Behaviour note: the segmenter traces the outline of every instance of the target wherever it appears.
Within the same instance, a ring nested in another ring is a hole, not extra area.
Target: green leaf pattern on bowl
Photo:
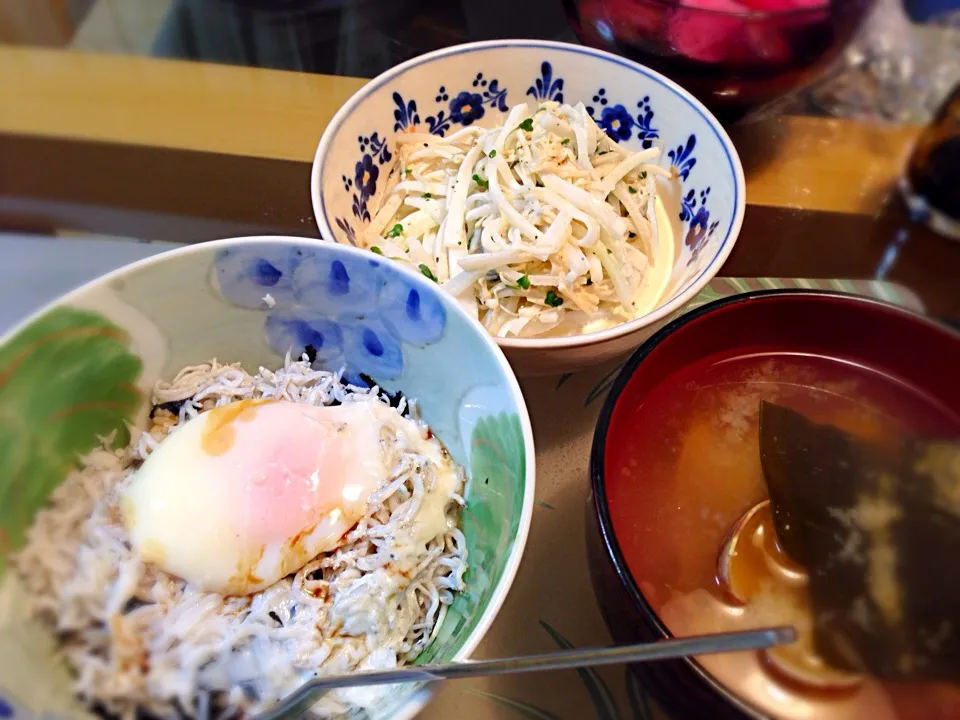
[[[78,458],[92,450],[100,438],[116,431],[115,445],[122,446],[130,439],[125,423],[135,412],[143,398],[135,383],[141,371],[141,361],[129,351],[127,334],[98,313],[61,306],[34,320],[0,348],[0,576],[5,568],[4,555],[21,545],[24,531],[53,490],[78,463]]]
[[[461,519],[461,528],[466,538],[468,551],[467,590],[455,598],[433,642],[417,659],[417,664],[447,660],[452,656],[463,637],[472,632],[481,615],[479,609],[489,602],[495,588],[494,579],[502,576],[510,554],[510,550],[520,526],[526,461],[522,429],[518,414],[503,412],[479,419],[472,432],[469,468],[470,479],[464,494],[467,504]],[[506,487],[512,488],[511,492],[503,492]]]

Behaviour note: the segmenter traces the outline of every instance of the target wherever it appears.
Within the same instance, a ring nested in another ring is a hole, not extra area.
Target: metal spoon
[[[746,631],[703,635],[642,644],[569,650],[551,653],[494,660],[468,661],[443,665],[405,667],[386,671],[366,672],[318,678],[305,684],[265,713],[257,716],[256,720],[275,720],[288,715],[297,717],[315,703],[324,692],[338,688],[455,679],[536,671],[555,670],[680,658],[695,655],[762,649],[796,641],[796,630],[790,626]]]

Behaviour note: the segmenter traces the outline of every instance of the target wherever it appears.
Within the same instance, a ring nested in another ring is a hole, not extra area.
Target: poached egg
[[[257,593],[304,566],[311,558],[340,546],[343,536],[366,514],[369,498],[390,476],[380,438],[384,423],[411,423],[393,409],[378,402],[358,402],[322,407],[271,399],[248,399],[221,406],[200,414],[171,431],[133,475],[121,497],[121,510],[132,544],[144,562],[148,562],[202,590],[227,595],[243,595]]]

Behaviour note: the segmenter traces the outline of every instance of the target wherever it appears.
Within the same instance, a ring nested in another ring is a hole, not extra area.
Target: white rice
[[[206,409],[246,398],[271,397],[319,406],[340,402],[389,402],[380,390],[343,385],[339,374],[313,370],[307,360],[291,362],[289,356],[283,369],[250,375],[238,365],[211,363],[183,369],[171,383],[156,385],[153,404],[182,401],[178,416],[159,411],[149,432],[133,429],[130,445],[113,451],[107,437],[52,494],[49,507],[39,512],[13,565],[32,595],[32,614],[59,636],[63,658],[75,675],[75,693],[87,703],[126,720],[144,712],[160,717],[237,718],[264,710],[314,676],[363,669],[383,669],[412,661],[426,646],[463,581],[466,564],[465,538],[457,527],[464,473],[458,469],[458,486],[447,500],[447,532],[413,547],[410,533],[399,531],[415,517],[424,497],[434,490],[438,467],[431,458],[416,452],[402,434],[386,428],[380,442],[392,472],[369,502],[367,513],[335,552],[317,557],[297,573],[250,597],[229,597],[193,590],[183,581],[139,560],[131,546],[117,505],[124,482],[169,430]],[[311,711],[320,718],[348,711],[366,696],[339,690],[324,697]],[[436,438],[436,457],[449,458]],[[427,427],[421,426],[422,438],[432,438]]]

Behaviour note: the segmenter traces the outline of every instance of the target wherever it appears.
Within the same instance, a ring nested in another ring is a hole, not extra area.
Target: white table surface
[[[5,332],[26,316],[63,294],[109,271],[176,247],[177,243],[143,242],[135,240],[102,236],[80,236],[65,238],[36,235],[0,233],[0,255],[5,261],[0,264],[0,333]]]

